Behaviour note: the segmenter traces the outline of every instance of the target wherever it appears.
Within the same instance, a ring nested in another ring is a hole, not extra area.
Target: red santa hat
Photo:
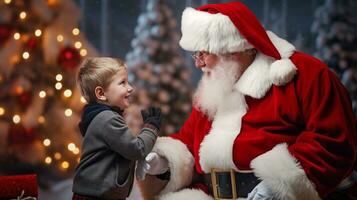
[[[293,54],[295,50],[294,46],[270,32],[268,34],[252,12],[243,4],[239,2],[230,2],[219,4],[207,4],[196,9],[190,8],[186,8],[183,13],[181,27],[182,33],[182,37],[180,41],[180,46],[187,51],[206,51],[211,53],[220,54],[235,52],[240,52],[248,49],[255,48],[261,53],[272,58],[274,61],[270,66],[270,71],[271,81],[276,85],[282,85],[290,81],[295,74],[296,68],[289,58]]]

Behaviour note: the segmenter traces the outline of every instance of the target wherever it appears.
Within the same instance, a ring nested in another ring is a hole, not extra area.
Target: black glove
[[[160,129],[162,119],[161,110],[160,108],[154,107],[150,107],[149,109],[145,110],[141,110],[141,114],[144,122],[146,124],[150,124],[154,126],[158,129]]]

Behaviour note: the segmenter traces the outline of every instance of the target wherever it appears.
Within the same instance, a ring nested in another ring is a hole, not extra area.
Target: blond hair
[[[113,78],[115,74],[116,74],[122,69],[126,69],[126,66],[122,60],[116,58],[104,57],[91,57],[83,60],[78,71],[77,76],[77,83],[81,91],[82,95],[88,103],[92,103],[97,101],[95,93],[95,88],[98,86],[105,88],[109,85]]]

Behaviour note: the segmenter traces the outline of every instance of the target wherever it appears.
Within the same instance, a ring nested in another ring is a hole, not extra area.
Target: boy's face
[[[114,76],[112,81],[109,85],[104,91],[104,95],[107,99],[107,103],[111,106],[115,106],[124,109],[128,107],[129,107],[130,103],[129,98],[133,90],[133,88],[128,82],[127,70],[126,69],[122,69],[115,75]]]

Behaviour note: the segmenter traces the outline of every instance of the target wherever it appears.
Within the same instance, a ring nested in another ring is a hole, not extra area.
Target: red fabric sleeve
[[[194,130],[195,120],[196,122],[198,113],[197,109],[193,107],[192,110],[192,111],[189,117],[181,128],[178,133],[172,134],[169,136],[175,139],[177,139],[184,143],[192,154],[193,154]]]
[[[355,120],[351,105],[351,101],[346,90],[335,75],[325,67],[320,67],[319,72],[314,75],[309,75],[309,78],[302,81],[297,80],[297,92],[300,98],[302,115],[305,121],[306,126],[293,145],[289,146],[290,153],[299,161],[307,176],[314,184],[319,194],[323,197],[337,186],[341,182],[342,178],[348,176],[353,169],[356,159],[357,144],[356,133]]]

